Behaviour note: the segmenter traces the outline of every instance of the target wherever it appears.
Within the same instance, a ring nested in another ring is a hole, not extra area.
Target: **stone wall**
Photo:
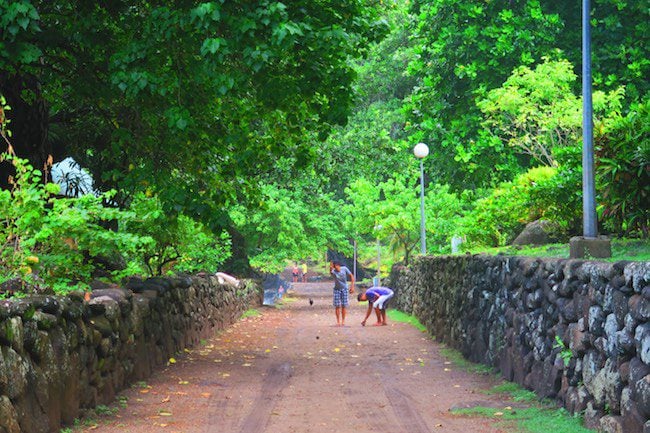
[[[439,341],[459,350],[469,359],[496,367],[506,379],[516,382],[544,397],[556,399],[571,412],[584,412],[587,426],[613,432],[650,432],[650,301],[650,262],[629,262],[609,263],[588,261],[466,255],[420,258],[412,268],[394,268],[387,284],[394,288],[396,308],[415,315]],[[562,355],[570,358],[566,367]]]
[[[166,278],[131,280],[124,289],[108,289],[94,290],[90,301],[85,301],[83,292],[62,297],[49,296],[0,301],[0,433],[15,433],[58,432],[62,423],[69,424],[85,409],[112,402],[117,392],[134,382],[148,377],[154,369],[167,363],[168,359],[183,349],[194,345],[235,321],[252,302],[259,302],[259,290],[249,281],[238,288],[218,284],[216,277]]]

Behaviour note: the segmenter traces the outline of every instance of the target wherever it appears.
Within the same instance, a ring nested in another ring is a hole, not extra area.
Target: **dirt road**
[[[178,356],[175,361],[149,379],[121,393],[122,407],[110,416],[100,417],[97,425],[83,429],[97,433],[121,432],[290,433],[360,433],[501,432],[491,420],[449,414],[450,407],[473,405],[478,401],[496,408],[508,404],[478,391],[493,386],[495,378],[469,374],[457,368],[439,355],[439,346],[423,333],[407,324],[395,323],[382,327],[360,326],[367,305],[352,301],[345,327],[336,327],[331,300],[331,283],[298,283],[280,308],[263,308],[261,316],[245,318],[197,348]]]

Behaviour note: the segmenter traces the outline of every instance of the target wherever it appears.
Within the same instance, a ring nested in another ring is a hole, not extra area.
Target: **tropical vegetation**
[[[127,275],[226,270],[239,274],[279,271],[291,260],[322,256],[328,248],[351,256],[354,240],[369,257],[378,240],[393,261],[410,262],[419,245],[419,161],[411,154],[415,143],[425,142],[431,151],[424,163],[428,254],[449,253],[452,236],[463,239],[467,249],[507,246],[527,223],[540,219],[552,221],[557,240],[581,233],[581,130],[582,126],[580,5],[523,0],[476,3],[453,0],[373,1],[272,1],[148,2],[127,0],[116,2],[17,0],[0,2],[0,84],[3,151],[0,166],[0,284],[26,290],[45,288],[63,291],[89,284],[93,277],[116,281]],[[643,1],[594,0],[592,6],[594,130],[598,211],[601,233],[647,241],[650,197],[650,100],[648,96],[650,12]],[[72,189],[52,184],[52,164],[69,156],[85,169],[95,182],[86,195],[62,194]]]

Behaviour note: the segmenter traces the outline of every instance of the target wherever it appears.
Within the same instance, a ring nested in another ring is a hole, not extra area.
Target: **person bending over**
[[[387,302],[394,296],[394,291],[387,287],[378,286],[369,288],[365,293],[360,293],[357,298],[359,302],[368,301],[369,305],[364,319],[361,323],[363,327],[371,314],[374,308],[377,318],[377,322],[374,326],[387,326],[386,315]]]

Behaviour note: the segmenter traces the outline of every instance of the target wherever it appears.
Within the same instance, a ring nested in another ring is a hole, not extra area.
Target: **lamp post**
[[[595,238],[598,236],[595,197],[594,172],[593,135],[592,92],[591,54],[590,9],[590,0],[583,0],[582,23],[583,37],[582,56],[583,54],[582,64],[583,114],[583,204],[583,234],[585,238]]]
[[[429,154],[429,150],[428,146],[424,143],[418,143],[413,150],[415,156],[420,159],[420,184],[421,188],[420,195],[420,211],[421,217],[420,226],[421,248],[421,254],[426,255],[426,244],[425,221],[424,198],[424,180],[423,159]]]
[[[375,286],[380,286],[380,268],[381,252],[381,248],[379,236],[379,231],[384,227],[381,225],[376,225],[374,228],[377,233],[377,271],[376,284],[372,284]]]
[[[570,258],[582,258],[586,257],[603,258],[611,257],[611,244],[608,238],[598,236],[595,193],[594,166],[593,131],[592,82],[591,57],[591,41],[590,18],[591,4],[590,0],[582,0],[582,80],[583,102],[583,150],[582,154],[583,186],[583,236],[576,236],[570,239]]]

